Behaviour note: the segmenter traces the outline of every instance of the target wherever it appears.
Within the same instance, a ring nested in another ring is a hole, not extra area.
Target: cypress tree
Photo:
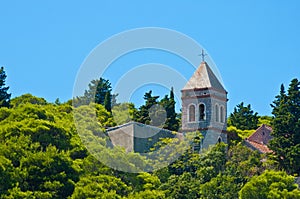
[[[178,131],[179,127],[179,122],[177,118],[177,114],[175,110],[175,102],[176,104],[174,97],[174,91],[172,86],[170,93],[170,97],[169,97],[166,95],[160,102],[161,105],[165,108],[167,115],[167,119],[165,123],[164,128],[174,131]]]
[[[279,164],[280,168],[291,174],[300,174],[300,115],[300,83],[297,79],[293,79],[289,86],[288,92],[286,93],[283,85],[281,85],[280,94],[275,97],[275,99],[271,105],[273,109],[272,113],[274,117],[271,123],[273,128],[272,134],[273,138],[269,143],[269,147],[273,150],[274,154],[272,155]]]
[[[169,106],[167,111],[168,115],[167,116],[169,120],[168,123],[169,121],[168,128],[169,130],[178,131],[179,127],[179,121],[177,119],[177,114],[175,110],[175,104],[174,91],[173,87],[172,86],[170,93]]]
[[[9,107],[11,94],[8,93],[9,86],[5,86],[6,74],[4,70],[4,67],[1,67],[0,72],[0,107]]]
[[[106,92],[104,100],[104,106],[107,111],[111,112],[111,96],[110,92]]]

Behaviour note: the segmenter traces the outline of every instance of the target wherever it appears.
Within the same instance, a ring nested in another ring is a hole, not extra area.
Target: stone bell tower
[[[221,142],[227,143],[227,136],[226,132],[227,124],[227,92],[224,88],[207,63],[203,60],[200,65],[193,75],[181,91],[182,93],[182,133],[197,131],[201,131],[203,137],[200,148],[207,148],[211,145]]]

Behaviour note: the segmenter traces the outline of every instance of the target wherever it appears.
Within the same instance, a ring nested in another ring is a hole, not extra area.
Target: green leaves
[[[121,147],[112,147],[104,128],[116,125],[112,116],[113,112],[118,124],[130,121],[139,113],[145,121],[150,123],[148,108],[155,104],[164,107],[167,117],[164,128],[177,130],[178,124],[177,115],[174,110],[175,101],[173,91],[158,102],[157,96],[152,96],[151,92],[145,94],[145,105],[138,110],[134,108],[134,104],[120,104],[115,106],[111,113],[103,105],[94,103],[74,107],[67,103],[61,103],[51,104],[40,98],[28,94],[12,99],[10,108],[4,107],[0,108],[0,198],[172,198],[237,198],[240,190],[240,198],[249,198],[254,195],[258,198],[299,198],[299,191],[294,183],[294,178],[284,172],[268,171],[263,173],[266,168],[274,168],[271,156],[276,160],[280,167],[291,173],[299,173],[300,135],[299,81],[293,80],[287,93],[282,89],[273,104],[274,119],[271,124],[275,127],[273,145],[274,152],[265,163],[265,157],[239,144],[228,147],[222,143],[200,153],[195,153],[190,143],[197,142],[194,135],[187,133],[184,138],[171,138],[161,139],[146,156],[132,152],[128,153]],[[242,102],[236,109],[236,113],[230,119],[235,119],[246,129],[250,127],[246,121],[258,116],[252,111],[250,105],[245,107]],[[233,133],[245,136],[254,130],[241,130],[232,126],[228,129]],[[154,173],[129,173],[117,171],[125,168],[131,172],[140,172],[142,167],[154,169]],[[160,109],[153,109],[152,116],[161,117]],[[270,117],[262,117],[259,122],[270,121]],[[78,122],[76,127],[73,118]],[[156,154],[157,159],[151,159]]]
[[[234,126],[239,129],[244,130],[256,129],[258,125],[258,120],[257,111],[255,114],[251,107],[249,103],[246,107],[243,102],[239,103],[234,109],[234,112],[230,114],[230,116],[228,120],[229,126]]]
[[[177,113],[175,111],[175,104],[174,93],[173,88],[171,88],[170,95],[170,97],[167,95],[159,101],[158,100],[159,96],[152,96],[152,90],[148,91],[144,95],[145,104],[138,108],[140,109],[136,111],[135,110],[133,119],[138,122],[146,124],[148,124],[173,131],[178,131],[179,127],[179,123],[180,123],[177,117]]]
[[[78,142],[75,142],[77,136],[74,131],[74,125],[72,121],[72,116],[66,106],[68,105],[58,105],[44,103],[44,101],[30,95],[25,95],[12,100],[12,109],[0,108],[0,113],[1,117],[0,124],[0,163],[5,169],[0,169],[1,177],[6,177],[1,182],[0,188],[1,198],[65,198],[73,193],[75,182],[79,180],[77,170],[73,166],[73,162],[70,156],[70,151],[78,151]],[[2,183],[5,187],[1,187]]]
[[[281,171],[265,171],[262,175],[253,177],[248,183],[246,183],[239,193],[240,198],[243,199],[250,199],[254,198],[263,199],[267,198],[274,199],[289,198],[291,199],[300,198],[300,190],[296,188],[298,187],[297,186],[294,182],[294,177],[287,175],[285,172]]]
[[[83,96],[77,97],[73,100],[73,105],[77,107],[83,105],[89,105],[90,103],[94,103],[103,105],[108,112],[111,112],[112,104],[112,98],[114,97],[113,102],[114,100],[114,104],[116,100],[115,97],[118,95],[112,95],[111,92],[112,90],[111,83],[107,80],[101,77],[100,79],[92,80],[88,86],[89,88],[90,89],[86,90]]]
[[[22,179],[23,183],[19,185],[22,190],[28,190],[33,191],[38,190],[51,193],[52,198],[63,198],[68,196],[73,193],[74,185],[74,181],[78,181],[78,176],[76,171],[72,166],[72,162],[67,153],[63,152],[59,152],[54,146],[50,146],[44,151],[35,152],[25,157],[21,157],[20,170],[25,172]]]
[[[272,133],[273,139],[270,141],[269,146],[274,152],[273,156],[279,164],[280,168],[286,171],[291,174],[295,173],[300,174],[300,167],[295,165],[300,165],[300,152],[299,148],[300,144],[300,83],[297,79],[293,79],[289,86],[288,92],[286,93],[282,84],[280,94],[276,96],[274,101],[272,105],[273,109],[272,113],[274,116],[272,123],[273,131]]]
[[[79,180],[73,193],[71,198],[104,198],[102,199],[109,198],[122,198],[122,196],[127,196],[131,190],[131,187],[127,186],[121,179],[111,176],[105,175],[99,175],[97,176],[84,176]]]

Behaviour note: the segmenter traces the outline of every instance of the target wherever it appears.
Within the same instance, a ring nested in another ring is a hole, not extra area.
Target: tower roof
[[[205,61],[203,61],[198,68],[194,73],[193,76],[192,76],[184,87],[183,90],[186,90],[198,88],[214,88],[223,91],[225,91],[224,87],[222,85],[218,79]]]

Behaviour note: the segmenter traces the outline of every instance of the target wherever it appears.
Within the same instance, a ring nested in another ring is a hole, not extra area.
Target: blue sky
[[[300,63],[299,59],[300,47],[300,1],[295,0],[285,1],[269,0],[229,1],[203,0],[195,1],[120,1],[29,1],[0,1],[0,65],[4,66],[8,76],[7,82],[14,97],[26,93],[31,93],[53,102],[57,97],[62,101],[66,101],[72,97],[73,86],[79,69],[83,61],[97,45],[113,35],[133,28],[152,27],[160,27],[176,30],[194,39],[206,49],[218,67],[229,95],[228,112],[232,112],[234,106],[241,102],[250,103],[253,109],[261,115],[271,115],[270,103],[279,92],[281,82],[288,86],[291,79],[300,77]],[[123,60],[120,64],[139,63],[159,62],[168,58],[170,63],[180,63],[175,57],[158,52],[149,52],[142,56],[138,54]],[[138,103],[144,90],[140,89],[134,96]],[[187,77],[192,74],[191,69],[185,73]],[[108,77],[114,86],[115,81],[113,77]],[[164,93],[158,89],[155,93],[159,94]],[[199,56],[199,64],[201,60]]]

